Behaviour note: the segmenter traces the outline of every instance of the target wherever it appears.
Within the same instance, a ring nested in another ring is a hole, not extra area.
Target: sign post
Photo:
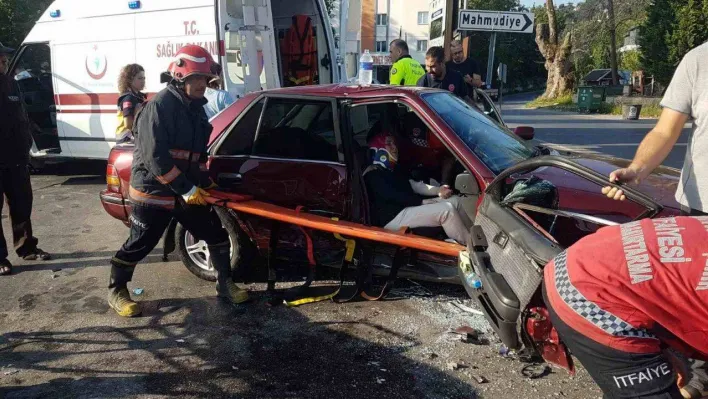
[[[491,31],[487,71],[487,75],[485,81],[486,85],[490,88],[492,81],[497,32],[526,33],[533,33],[534,25],[534,14],[529,12],[494,11],[486,10],[460,10],[458,20],[458,30],[469,31]],[[501,92],[499,95],[501,99]]]
[[[506,83],[507,73],[507,65],[503,63],[500,63],[497,70],[497,73],[500,84],[498,96],[499,108],[500,117],[502,113],[503,101],[502,99],[504,84]]]

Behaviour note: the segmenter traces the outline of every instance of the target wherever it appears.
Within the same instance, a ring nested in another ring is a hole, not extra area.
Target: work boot
[[[231,277],[230,254],[230,244],[228,241],[224,244],[209,246],[209,260],[212,266],[217,271],[217,276],[216,289],[218,297],[227,299],[234,304],[239,304],[247,301],[249,296],[247,291],[237,286],[233,281]]]
[[[132,276],[134,272],[135,268],[117,264],[117,261],[112,261],[111,273],[109,281],[109,291],[108,300],[109,306],[117,312],[120,316],[127,317],[133,317],[141,314],[141,310],[139,304],[133,301],[130,296],[129,292],[127,288],[127,283],[132,280]]]
[[[108,302],[110,307],[116,311],[121,317],[133,317],[141,314],[141,310],[139,304],[133,301],[132,300],[126,286],[122,288],[117,288],[109,290]]]

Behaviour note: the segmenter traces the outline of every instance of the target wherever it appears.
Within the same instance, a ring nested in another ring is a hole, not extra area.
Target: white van
[[[322,84],[340,82],[346,77],[328,13],[322,0],[56,0],[39,19],[15,55],[10,69],[22,91],[27,110],[34,124],[34,143],[31,154],[35,161],[52,158],[107,159],[110,150],[116,143],[118,80],[121,67],[136,62],[145,68],[147,80],[146,92],[149,98],[164,87],[160,82],[160,76],[180,47],[189,44],[197,44],[207,49],[223,67],[225,88],[237,98],[250,91],[282,87],[290,82],[285,77],[292,59],[283,59],[283,48],[292,53],[293,44],[282,43],[295,19],[313,28],[309,49],[316,49],[315,61],[309,63],[313,78],[307,84]],[[336,22],[339,27],[346,16],[345,10]]]

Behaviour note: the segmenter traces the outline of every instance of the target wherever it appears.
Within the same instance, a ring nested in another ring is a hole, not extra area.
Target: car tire
[[[193,274],[201,279],[208,281],[216,281],[217,274],[215,270],[209,266],[208,259],[208,250],[205,243],[202,241],[197,242],[193,236],[178,222],[175,232],[175,238],[179,255],[186,268]],[[231,263],[232,279],[235,281],[243,280],[242,276],[252,263],[257,253],[255,245],[232,217],[228,217],[228,220],[222,222],[224,227],[228,232],[231,245]]]

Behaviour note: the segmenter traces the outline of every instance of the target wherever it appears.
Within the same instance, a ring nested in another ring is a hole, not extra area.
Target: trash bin
[[[584,113],[595,112],[599,111],[601,105],[604,100],[605,88],[598,86],[580,86],[578,93],[578,108],[579,112]]]
[[[623,114],[623,118],[626,120],[638,120],[641,111],[642,105],[640,104],[626,104],[622,106]]]

